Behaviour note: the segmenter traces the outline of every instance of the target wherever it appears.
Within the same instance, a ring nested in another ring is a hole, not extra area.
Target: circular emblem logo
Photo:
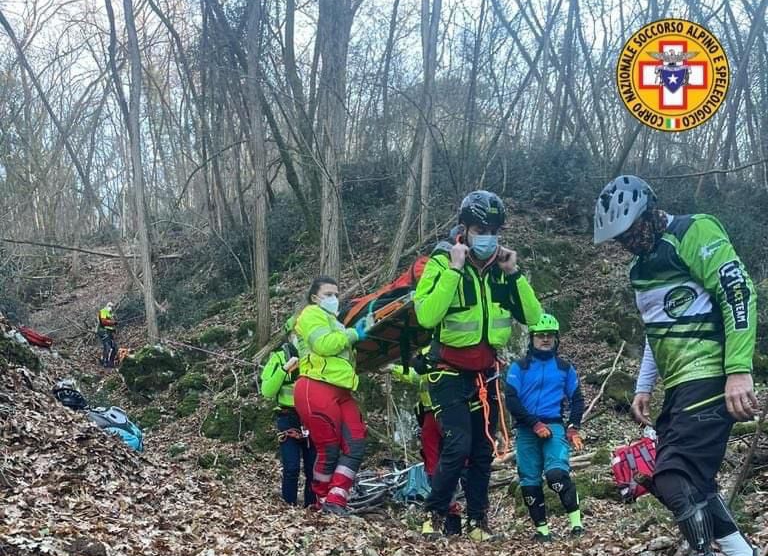
[[[682,286],[669,290],[664,298],[664,312],[671,318],[677,318],[685,314],[696,298],[697,294],[695,290],[688,286]]]
[[[724,102],[730,81],[730,72],[725,51],[715,36],[705,28],[695,23],[678,19],[664,19],[647,24],[631,36],[623,46],[617,65],[617,84],[620,97],[624,105],[637,120],[656,130],[673,132],[684,131],[697,127],[711,118]]]

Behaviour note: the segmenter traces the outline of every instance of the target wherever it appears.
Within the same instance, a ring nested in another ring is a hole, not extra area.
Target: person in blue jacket
[[[548,543],[552,538],[547,521],[542,484],[542,473],[552,491],[557,493],[568,514],[571,528],[571,536],[580,536],[584,532],[576,487],[570,477],[570,444],[577,450],[583,449],[583,442],[579,434],[584,405],[578,377],[572,364],[558,356],[559,324],[554,316],[544,313],[537,324],[529,327],[530,341],[527,356],[509,366],[506,379],[506,405],[516,422],[517,432],[516,441],[517,463],[522,495],[536,529],[534,540]],[[566,423],[563,415],[564,400],[568,402],[569,415]]]

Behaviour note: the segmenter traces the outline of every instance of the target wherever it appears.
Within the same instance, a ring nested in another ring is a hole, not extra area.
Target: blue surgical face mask
[[[475,257],[481,260],[487,260],[493,255],[494,255],[498,247],[498,239],[496,235],[478,235],[470,234],[471,250]]]
[[[318,304],[321,308],[334,315],[338,315],[339,305],[339,300],[337,296],[331,295],[321,299]]]

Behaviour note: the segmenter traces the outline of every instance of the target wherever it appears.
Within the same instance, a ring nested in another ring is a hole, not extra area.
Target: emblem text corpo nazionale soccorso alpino
[[[631,36],[623,46],[617,65],[617,82],[619,95],[626,107],[637,120],[654,129],[673,132],[689,130],[702,124],[712,117],[724,102],[730,81],[728,61],[722,45],[710,31],[698,24],[680,19],[664,19],[647,24]]]

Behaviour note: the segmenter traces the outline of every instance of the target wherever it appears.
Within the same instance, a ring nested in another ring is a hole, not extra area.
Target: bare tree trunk
[[[423,241],[426,236],[429,219],[430,193],[432,170],[433,97],[435,86],[434,82],[436,69],[438,29],[442,0],[433,0],[430,10],[430,0],[422,0],[422,15],[421,19],[422,41],[424,60],[424,83],[422,108],[425,131],[423,139],[421,162],[419,226],[419,240]],[[411,219],[409,212],[405,220]]]
[[[140,112],[141,106],[141,76],[142,72],[140,54],[132,0],[123,0],[128,39],[128,51],[130,63],[131,77],[129,92],[130,100],[128,114],[129,135],[131,155],[132,178],[136,208],[143,277],[145,314],[149,342],[155,344],[159,339],[159,332],[155,308],[152,262],[152,248],[147,220],[141,152]]]
[[[319,87],[318,142],[322,167],[320,272],[338,279],[341,269],[340,247],[341,213],[341,187],[342,183],[341,166],[344,156],[346,117],[345,101],[346,97],[346,69],[351,27],[357,4],[349,0],[320,0],[318,27],[320,54],[322,62]]]
[[[251,4],[248,14],[247,27],[248,59],[248,75],[250,119],[254,181],[255,207],[253,222],[253,287],[256,299],[256,307],[258,318],[257,337],[258,345],[265,345],[269,340],[271,329],[271,316],[269,298],[268,234],[267,223],[267,166],[264,119],[257,89],[261,87],[261,73],[259,66],[262,54],[263,16],[262,0],[255,0]]]

